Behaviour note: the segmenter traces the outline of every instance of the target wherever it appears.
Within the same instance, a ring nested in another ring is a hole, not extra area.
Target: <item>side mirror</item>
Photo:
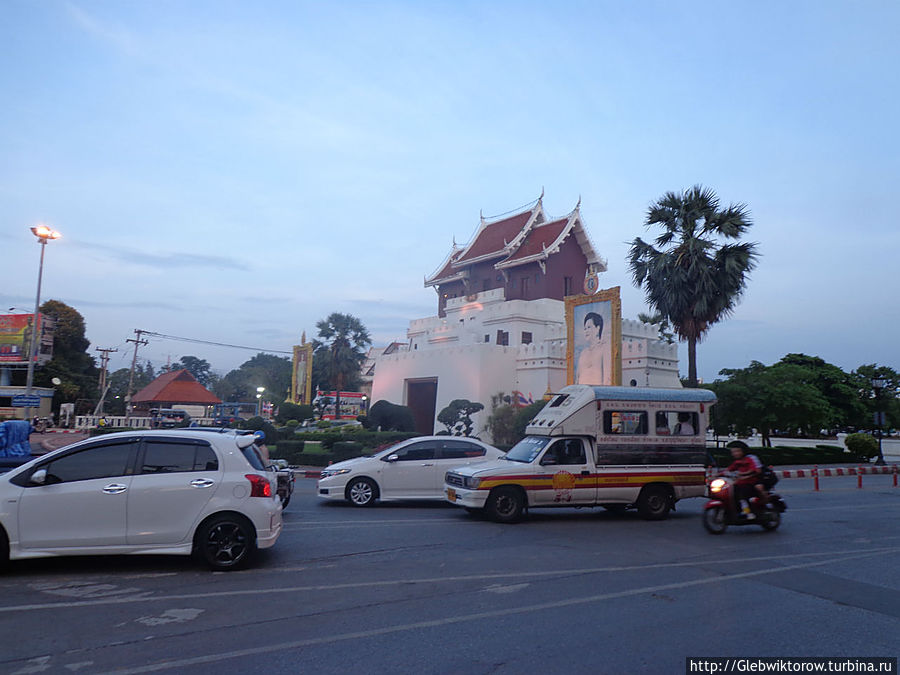
[[[47,473],[46,469],[42,468],[36,471],[31,475],[30,479],[30,483],[36,485],[45,485],[47,477]]]
[[[384,461],[389,462],[395,462],[399,460],[399,459],[398,455],[394,454],[390,455],[384,459]]]

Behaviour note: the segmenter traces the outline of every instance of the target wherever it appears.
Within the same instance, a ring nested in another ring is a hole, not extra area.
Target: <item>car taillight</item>
[[[251,497],[271,497],[272,495],[271,484],[267,478],[256,474],[246,474],[245,476],[251,484]]]

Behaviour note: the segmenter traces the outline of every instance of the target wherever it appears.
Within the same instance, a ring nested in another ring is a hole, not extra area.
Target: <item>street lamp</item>
[[[28,364],[25,396],[32,396],[35,356],[38,332],[38,322],[43,266],[45,248],[48,241],[60,238],[61,234],[42,224],[30,228],[33,234],[38,238],[38,242],[41,246],[39,272],[31,336],[28,354]],[[26,409],[26,419],[31,419],[32,409],[29,405]]]
[[[884,413],[880,410],[879,401],[881,392],[885,387],[887,383],[885,379],[880,377],[872,378],[871,382],[875,395],[875,421],[878,432],[878,458],[875,465],[885,465],[882,449],[882,428],[884,421]]]
[[[261,386],[256,388],[257,394],[256,393],[257,403],[257,416],[261,416],[261,403],[262,403],[261,399],[262,395],[265,390],[266,389]]]

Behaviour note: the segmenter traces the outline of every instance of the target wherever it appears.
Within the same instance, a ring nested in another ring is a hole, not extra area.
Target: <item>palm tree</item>
[[[697,387],[696,346],[712,325],[731,315],[741,296],[749,273],[756,265],[758,254],[754,243],[720,243],[720,239],[737,240],[751,225],[747,205],[733,204],[721,210],[716,192],[698,185],[680,194],[669,192],[648,208],[645,227],[660,226],[663,231],[651,244],[635,237],[629,253],[629,267],[636,286],[644,288],[648,305],[668,321],[680,339],[688,342],[688,386]]]
[[[669,344],[674,344],[674,334],[671,332],[669,322],[661,313],[655,311],[652,315],[642,312],[638,314],[638,320],[644,323],[658,326],[658,339],[666,342]]]
[[[318,338],[314,343],[316,352],[324,355],[325,374],[328,381],[338,393],[348,384],[358,382],[359,370],[365,359],[365,348],[372,343],[368,331],[359,319],[349,314],[332,313],[325,319],[317,322]],[[339,398],[335,405],[336,418],[340,418],[339,409]]]

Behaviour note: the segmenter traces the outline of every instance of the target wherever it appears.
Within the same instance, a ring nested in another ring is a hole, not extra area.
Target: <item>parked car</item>
[[[443,485],[445,472],[455,467],[500,457],[503,453],[494,447],[474,438],[446,436],[425,436],[406,440],[381,451],[372,456],[355,458],[334,464],[323,470],[318,485],[318,496],[325,500],[346,500],[356,506],[370,506],[377,500],[440,500],[444,498]]]
[[[198,554],[213,570],[231,570],[247,566],[258,549],[273,547],[282,529],[282,505],[278,496],[275,472],[266,470],[251,433],[228,429],[210,430],[195,428],[114,433],[82,441],[42,456],[0,476],[0,565],[7,560],[65,555],[130,554]]]

